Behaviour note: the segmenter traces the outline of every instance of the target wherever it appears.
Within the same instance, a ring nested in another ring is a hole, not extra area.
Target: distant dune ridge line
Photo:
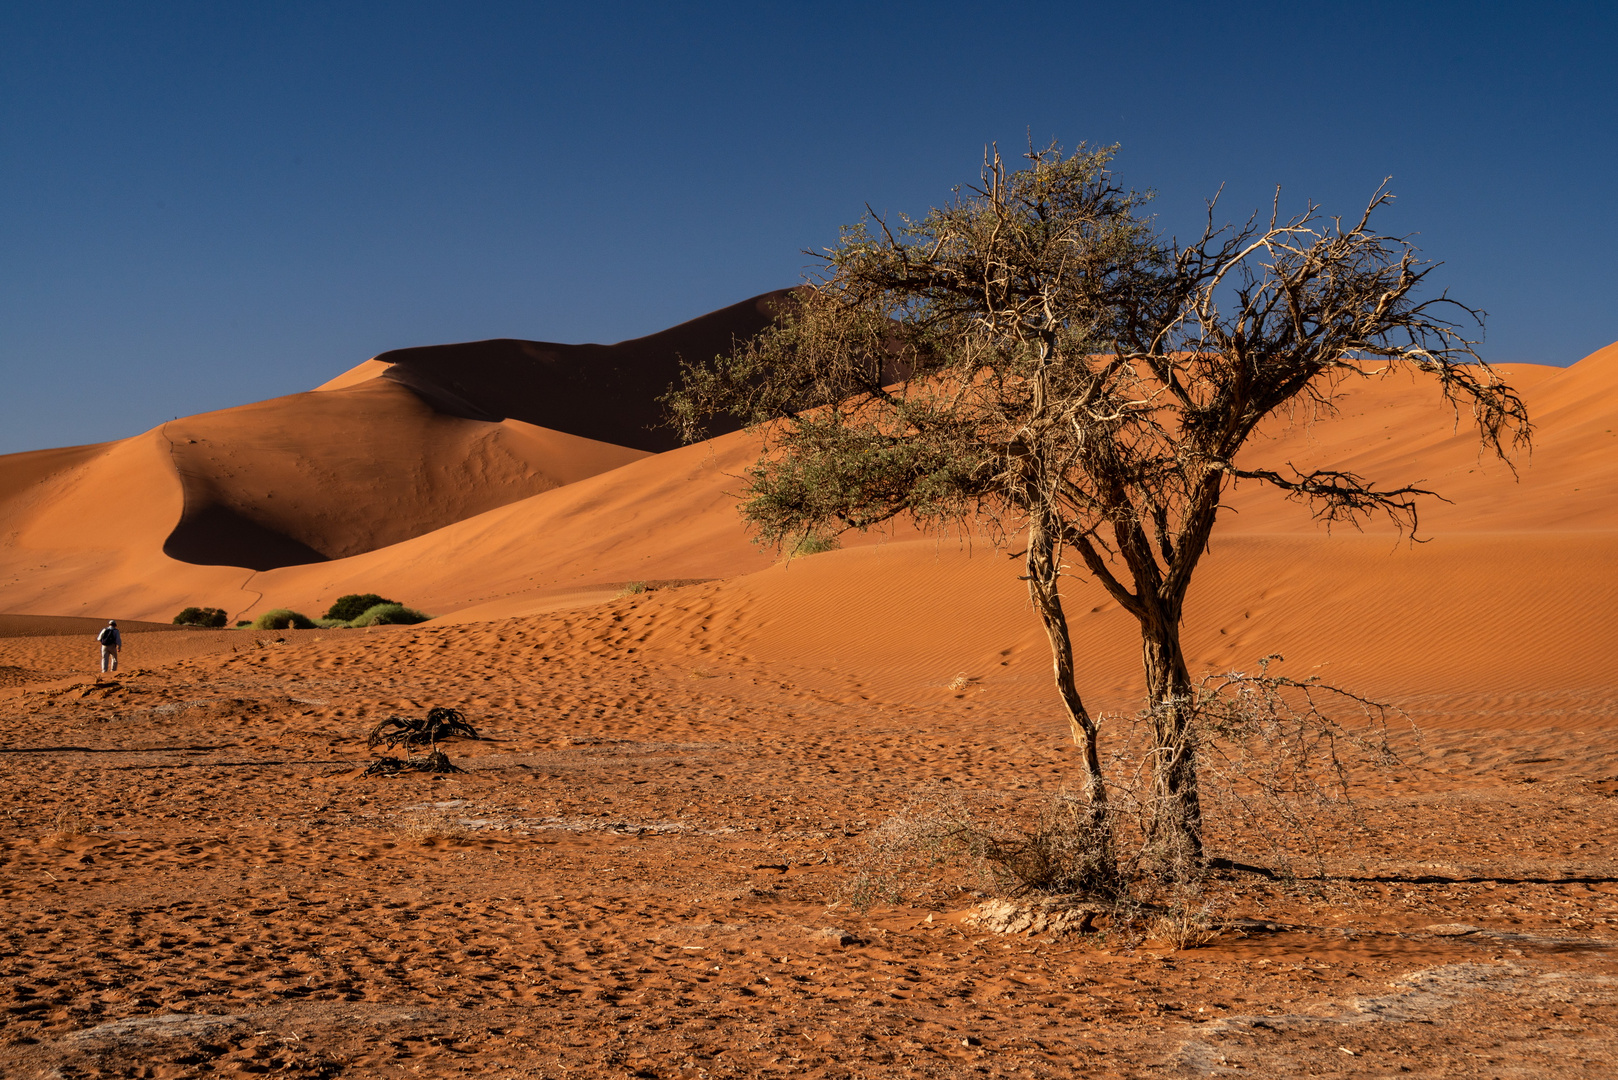
[[[171,421],[147,436],[171,459],[139,482],[164,490],[177,480],[182,507],[160,547],[175,562],[259,571],[338,560],[387,547],[504,505],[616,468],[676,444],[655,399],[677,378],[681,359],[715,355],[769,324],[782,290],[747,300],[656,334],[613,345],[568,345],[507,339],[385,352],[313,391]],[[0,460],[0,505],[60,486],[59,496],[77,488],[112,443],[11,455]]]

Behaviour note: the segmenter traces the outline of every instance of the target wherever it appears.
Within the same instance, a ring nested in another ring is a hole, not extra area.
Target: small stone
[[[1434,924],[1423,928],[1426,932],[1443,937],[1457,937],[1479,932],[1480,928],[1466,924],[1452,923],[1454,924]]]
[[[990,900],[978,905],[967,914],[964,921],[969,925],[995,934],[1092,932],[1095,919],[1104,913],[1099,906],[1067,898],[1048,898],[1032,901]]]

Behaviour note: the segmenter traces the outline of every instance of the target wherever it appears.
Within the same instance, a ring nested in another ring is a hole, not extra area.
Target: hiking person
[[[107,626],[101,630],[96,639],[101,646],[101,672],[116,672],[118,668],[118,657],[121,646],[121,634],[117,626],[116,620],[109,620]]]

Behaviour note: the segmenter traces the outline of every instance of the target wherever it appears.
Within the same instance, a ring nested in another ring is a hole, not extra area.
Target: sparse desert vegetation
[[[250,625],[252,629],[259,630],[314,629],[316,624],[309,618],[301,613],[286,608],[277,608],[265,612],[255,618]]]
[[[334,623],[347,623],[357,619],[373,609],[382,606],[400,606],[398,601],[392,600],[373,593],[341,595],[329,608],[323,618]]]
[[[431,616],[397,602],[380,598],[372,594],[343,596],[328,610],[327,615],[313,620],[299,612],[284,608],[278,608],[265,612],[252,621],[238,624],[260,630],[295,629],[335,629],[417,624],[428,621]]]
[[[841,546],[839,538],[833,534],[821,532],[811,532],[799,538],[790,545],[789,558],[801,558],[835,550]]]
[[[209,628],[222,628],[226,626],[229,617],[225,609],[204,607],[188,606],[175,616],[173,622],[177,625],[188,625]]]
[[[374,605],[366,609],[348,623],[350,627],[360,628],[372,626],[405,625],[412,625],[428,621],[431,616],[398,603],[388,602]]]

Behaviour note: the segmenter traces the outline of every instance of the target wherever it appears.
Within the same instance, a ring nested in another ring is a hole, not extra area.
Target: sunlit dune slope
[[[0,611],[166,620],[186,604],[223,607],[237,618],[280,605],[318,612],[344,592],[377,591],[439,614],[482,604],[495,616],[553,606],[561,598],[609,594],[625,581],[722,577],[767,566],[772,558],[749,542],[735,513],[736,476],[755,453],[745,434],[654,456],[617,448],[634,459],[629,464],[463,520],[422,536],[348,558],[263,570],[180,562],[162,549],[184,501],[167,436],[156,432],[90,449],[79,463],[23,487],[1,507],[9,526],[0,549]],[[359,490],[350,496],[379,516],[389,507]]]
[[[407,598],[425,610],[455,618],[499,618],[612,595],[626,582],[725,578],[769,566],[774,556],[750,543],[735,510],[739,473],[756,455],[756,443],[742,432],[709,442],[648,457],[620,468],[481,514],[418,538],[338,562],[286,568],[255,576],[251,586],[267,596],[311,603],[359,588]]]
[[[503,504],[609,470],[644,456],[644,452],[569,435],[513,420],[486,423],[439,413],[402,385],[383,379],[372,379],[334,390],[301,394],[174,421],[161,428],[185,493],[185,512],[164,544],[165,553],[184,562],[240,566],[257,569],[342,558],[397,543]]]
[[[637,460],[646,454],[516,422],[490,423],[443,416],[398,384],[375,379],[335,392],[302,394],[178,420],[130,440],[0,457],[0,512],[5,520],[3,573],[11,582],[60,595],[88,590],[87,601],[151,587],[171,575],[198,580],[170,562],[229,567],[229,578],[240,582],[246,571],[339,558],[416,536],[499,505]],[[138,567],[140,580],[121,581],[111,565]],[[46,584],[53,571],[66,572],[60,592]]]
[[[106,452],[114,444],[102,443],[32,451],[0,457],[0,507],[6,507],[18,500],[25,499],[57,475],[76,468]]]
[[[1281,653],[1273,670],[1299,678],[1313,677],[1399,704],[1427,725],[1463,716],[1503,723],[1606,721],[1618,707],[1618,672],[1606,661],[1618,647],[1618,581],[1609,534],[1458,535],[1415,546],[1393,546],[1383,537],[1234,536],[1214,545],[1193,588],[1185,632],[1188,659],[1195,674],[1254,669],[1261,658]],[[821,554],[740,578],[618,599],[590,612],[483,624],[460,642],[470,655],[506,656],[514,663],[531,663],[526,638],[555,662],[570,665],[654,660],[685,665],[696,679],[786,678],[805,699],[921,704],[952,698],[995,705],[1019,700],[1058,723],[1047,643],[1013,559],[952,543],[913,540]],[[1095,712],[1133,712],[1143,696],[1138,626],[1094,585],[1074,578],[1065,591],[1082,693]]]
[[[1447,406],[1433,382],[1406,374],[1349,381],[1335,416],[1315,416],[1305,411],[1267,423],[1245,452],[1241,464],[1283,468],[1289,463],[1303,470],[1325,466],[1352,471],[1385,487],[1414,486],[1435,492],[1444,499],[1419,499],[1423,535],[1454,531],[1605,530],[1618,526],[1618,347],[1607,347],[1566,370],[1525,364],[1503,367],[1502,374],[1522,395],[1533,423],[1532,448],[1521,447],[1510,464],[1481,449],[1471,413]],[[1242,532],[1314,532],[1308,512],[1251,480],[1237,487],[1221,528]],[[1372,520],[1366,528],[1383,532],[1387,524]]]
[[[184,499],[167,443],[154,431],[136,437],[60,453],[53,469],[40,469],[35,453],[0,458],[0,476],[12,481],[19,476],[18,462],[32,467],[24,481],[0,483],[0,521],[0,609],[16,613],[134,618],[145,616],[165,621],[180,609],[166,612],[153,607],[153,594],[169,598],[178,590],[188,596],[200,577],[216,577],[203,591],[233,592],[245,572],[232,568],[193,568],[164,556],[161,547],[182,513]]]

